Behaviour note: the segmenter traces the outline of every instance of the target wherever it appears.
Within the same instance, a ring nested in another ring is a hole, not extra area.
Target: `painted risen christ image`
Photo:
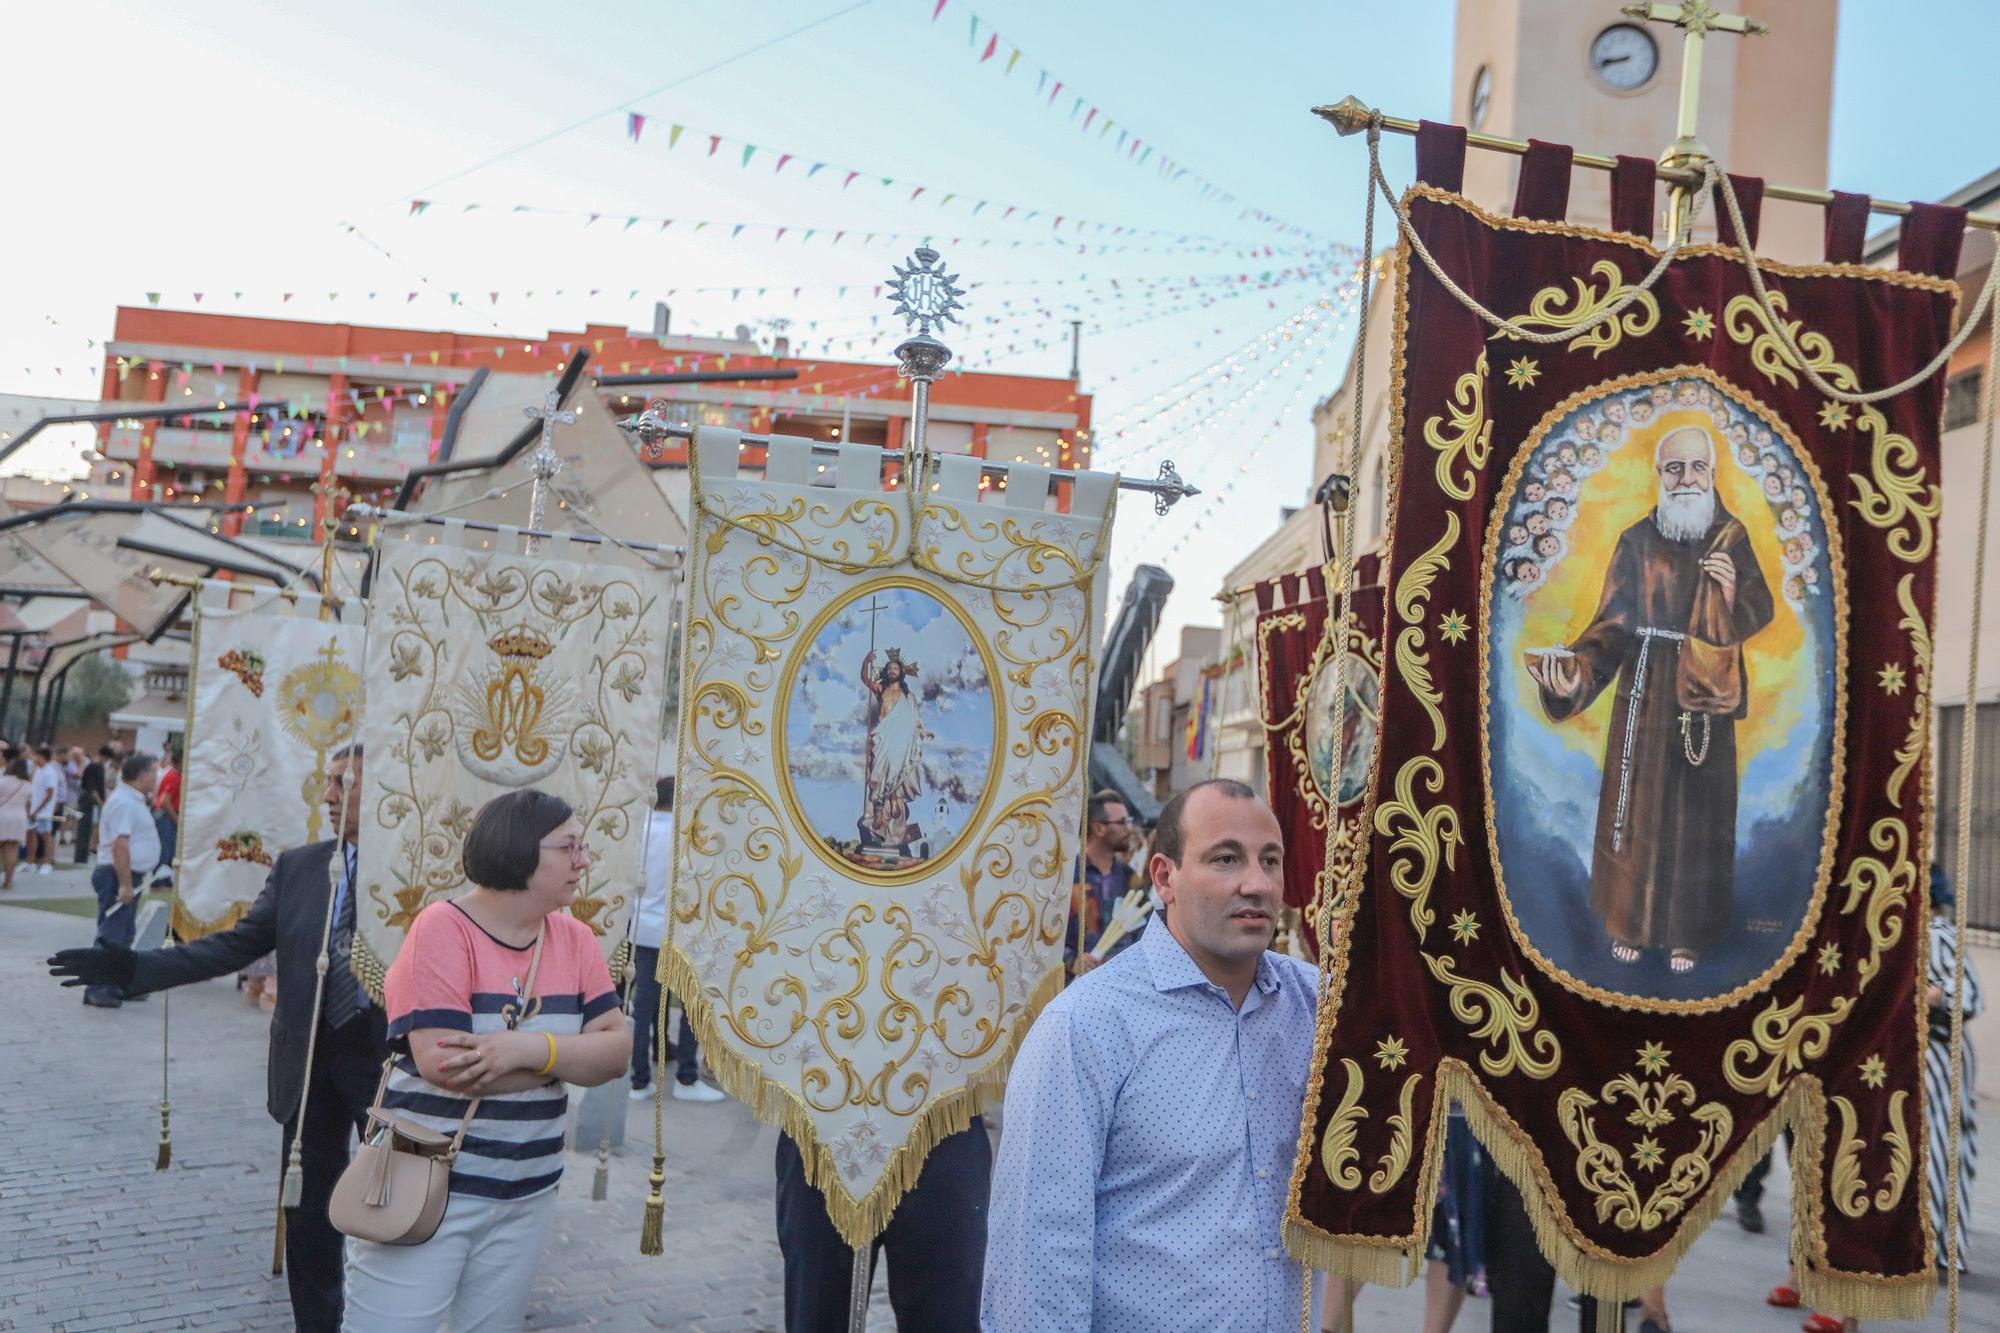
[[[860,823],[863,846],[904,847],[920,835],[910,819],[911,805],[923,787],[922,742],[929,735],[920,719],[917,698],[907,682],[918,673],[915,662],[905,663],[898,648],[890,648],[878,672],[875,653],[872,647],[863,660],[860,679],[869,696],[866,713],[867,739],[864,755],[864,812]]]
[[[1636,964],[1645,950],[1666,950],[1673,971],[1688,972],[1731,926],[1738,789],[1735,725],[1748,714],[1750,689],[1742,646],[1773,618],[1773,600],[1742,522],[1717,501],[1715,438],[1700,425],[1666,432],[1656,449],[1657,506],[1616,540],[1594,620],[1568,648],[1530,651],[1526,661],[1547,717],[1557,724],[1583,713],[1614,680],[1617,686],[1603,764],[1591,872],[1591,898],[1619,962]]]

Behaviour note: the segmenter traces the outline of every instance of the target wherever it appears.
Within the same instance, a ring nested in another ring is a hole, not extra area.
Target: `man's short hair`
[[[573,816],[573,808],[561,798],[535,789],[521,789],[501,795],[486,803],[478,812],[463,843],[462,864],[467,880],[475,886],[507,891],[522,891],[541,862],[541,841]]]
[[[1257,799],[1257,793],[1249,785],[1233,779],[1211,778],[1192,785],[1175,794],[1163,808],[1153,831],[1152,851],[1166,856],[1178,867],[1185,852],[1183,824],[1185,809],[1194,794],[1205,789],[1214,789],[1229,799]]]
[[[115,753],[113,748],[108,742],[99,747],[97,752],[100,759],[110,759],[114,757]]]
[[[656,809],[669,810],[673,808],[675,796],[675,780],[673,776],[664,776],[656,779]]]
[[[1122,806],[1126,804],[1122,797],[1114,791],[1104,789],[1091,794],[1087,806],[1087,827],[1106,820],[1109,807],[1114,804]]]
[[[358,763],[362,762],[364,746],[362,742],[357,740],[346,745],[339,747],[328,756],[328,762],[333,763],[341,762],[351,758]]]
[[[136,751],[131,755],[125,758],[121,766],[121,781],[128,783],[133,782],[155,767],[158,759],[153,755],[142,751]]]
[[[53,759],[54,752],[52,744],[46,743],[42,743],[36,746],[36,753],[45,761]]]

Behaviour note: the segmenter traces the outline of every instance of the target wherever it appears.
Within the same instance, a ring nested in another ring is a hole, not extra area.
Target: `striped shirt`
[[[383,1104],[440,1133],[454,1134],[469,1099],[424,1081],[410,1052],[409,1035],[419,1028],[483,1034],[506,1030],[508,1010],[520,1011],[533,948],[516,948],[493,937],[453,903],[438,902],[420,911],[384,981],[389,1037],[396,1056]],[[561,1178],[567,1096],[563,1083],[553,1078],[538,1088],[482,1098],[451,1174],[452,1192],[497,1199],[521,1199],[553,1189]],[[546,918],[546,941],[533,989],[538,1002],[516,1026],[518,1031],[573,1037],[595,1018],[618,1007],[606,963],[591,928],[560,911]]]

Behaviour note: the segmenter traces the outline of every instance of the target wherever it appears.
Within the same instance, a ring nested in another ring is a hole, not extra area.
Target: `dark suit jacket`
[[[319,956],[332,886],[329,870],[335,842],[326,840],[282,853],[273,866],[265,886],[247,913],[231,928],[182,945],[139,954],[135,959],[133,992],[152,992],[237,972],[275,949],[279,999],[273,1016],[267,1076],[267,1111],[282,1124],[295,1116],[304,1079]],[[353,1022],[369,1024],[369,1037],[387,1058],[383,1013],[372,1004],[366,1014]]]

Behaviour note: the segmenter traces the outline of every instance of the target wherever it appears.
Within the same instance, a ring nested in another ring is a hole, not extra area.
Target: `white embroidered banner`
[[[371,590],[374,618],[365,674],[369,694],[359,855],[360,903],[355,969],[375,995],[411,921],[425,905],[462,890],[461,843],[481,805],[506,791],[533,786],[572,804],[594,854],[571,914],[591,926],[615,966],[641,872],[644,831],[653,799],[678,569],[658,567],[619,547],[549,538],[538,555],[522,555],[518,529],[486,534],[446,520],[385,535]]]
[[[186,748],[173,925],[177,937],[190,940],[234,925],[260,893],[278,854],[333,835],[323,799],[328,755],[360,738],[365,607],[356,599],[347,599],[340,619],[321,620],[321,597],[306,593],[290,599],[271,588],[206,581],[196,601],[190,689],[190,731]]]
[[[1087,473],[1068,485],[1071,513],[1048,512],[1049,472],[1019,465],[982,500],[979,458],[944,455],[911,487],[908,466],[885,491],[879,447],[846,445],[822,465],[807,440],[773,436],[763,480],[737,477],[737,433],[703,428],[693,450],[694,509],[682,686],[673,946],[664,966],[726,1088],[794,1137],[844,1239],[856,1245],[879,1233],[933,1145],[998,1097],[1015,1049],[1042,1004],[1059,988],[1071,865],[1080,847],[1102,575],[1117,478]]]

